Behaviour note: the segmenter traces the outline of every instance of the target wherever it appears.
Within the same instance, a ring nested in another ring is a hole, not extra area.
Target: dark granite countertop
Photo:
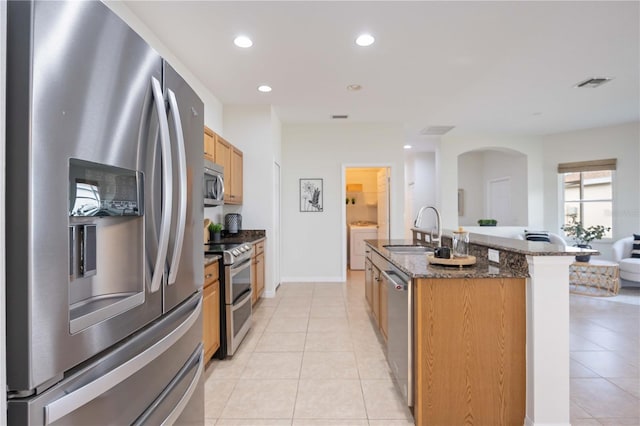
[[[491,263],[485,259],[477,257],[476,264],[462,267],[443,266],[439,265],[429,264],[425,253],[393,253],[383,246],[388,245],[415,245],[412,240],[365,240],[366,244],[401,270],[413,278],[495,278],[499,277],[506,278],[525,278],[529,276],[526,270],[518,268],[511,268]]]
[[[237,233],[231,234],[227,233],[223,230],[221,235],[221,239],[219,243],[223,244],[228,243],[250,243],[252,244],[266,238],[266,230],[241,230]]]
[[[493,249],[534,256],[565,256],[588,255],[599,255],[600,253],[596,250],[579,248],[570,246],[564,247],[559,245],[543,242],[530,241],[469,232],[469,244],[474,244]],[[453,232],[449,230],[443,230],[443,239],[449,239],[453,238]],[[412,228],[411,230],[424,233],[425,230]]]

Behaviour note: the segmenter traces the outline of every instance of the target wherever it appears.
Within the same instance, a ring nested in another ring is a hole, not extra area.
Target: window
[[[608,229],[613,227],[612,213],[613,207],[613,183],[616,166],[616,159],[591,161],[576,163],[566,163],[558,165],[558,171],[561,177],[563,198],[563,224],[581,222],[585,227],[601,225]],[[612,238],[612,230],[605,233],[605,238]]]

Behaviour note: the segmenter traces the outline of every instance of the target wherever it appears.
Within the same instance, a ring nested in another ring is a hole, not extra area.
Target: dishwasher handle
[[[397,276],[397,275],[392,272],[393,271],[386,272],[388,271],[381,271],[384,277],[388,280],[395,290],[402,291],[408,290],[407,289],[407,283],[403,282],[399,283],[391,277],[390,273]]]

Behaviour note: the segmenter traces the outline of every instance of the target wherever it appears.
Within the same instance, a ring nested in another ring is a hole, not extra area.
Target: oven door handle
[[[251,258],[249,258],[238,264],[231,265],[230,270],[232,276],[234,275],[241,270],[249,266],[250,266]]]
[[[235,309],[243,305],[247,302],[244,300],[240,300],[244,298],[249,299],[251,298],[251,288],[248,288],[234,299],[232,302],[233,308]]]

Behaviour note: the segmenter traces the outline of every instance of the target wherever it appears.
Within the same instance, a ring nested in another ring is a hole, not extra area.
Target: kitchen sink
[[[386,245],[382,246],[392,253],[401,254],[422,254],[430,252],[433,252],[433,249],[429,247],[418,245]]]

